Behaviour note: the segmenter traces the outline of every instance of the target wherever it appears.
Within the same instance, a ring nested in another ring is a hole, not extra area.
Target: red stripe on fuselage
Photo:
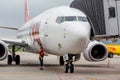
[[[40,47],[42,47],[42,45],[40,39],[40,34],[39,36],[40,32],[39,33],[40,25],[40,21],[39,21],[35,23],[33,23],[31,24],[30,29],[30,37],[32,41],[37,42]]]

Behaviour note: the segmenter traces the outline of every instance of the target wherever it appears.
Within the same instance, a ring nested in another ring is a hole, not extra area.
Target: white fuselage
[[[42,45],[42,46],[46,52],[57,55],[64,55],[68,53],[73,54],[79,54],[84,51],[87,46],[89,42],[90,32],[90,25],[88,21],[86,21],[86,17],[85,14],[80,11],[76,9],[64,6],[63,7],[59,7],[48,10],[36,17],[27,22],[23,27],[19,28],[17,36],[19,37],[17,38],[22,38],[30,47],[34,52],[36,52],[40,50],[40,46],[38,45],[37,40],[39,39]]]

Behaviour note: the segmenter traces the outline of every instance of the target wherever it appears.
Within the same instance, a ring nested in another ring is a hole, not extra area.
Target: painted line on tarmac
[[[52,70],[53,70],[57,76],[58,78],[58,80],[63,80],[61,76],[60,77],[60,73],[59,69],[51,67],[46,68]]]
[[[58,80],[62,80],[62,76],[61,78],[59,70],[56,69],[55,72],[57,74],[58,78]]]

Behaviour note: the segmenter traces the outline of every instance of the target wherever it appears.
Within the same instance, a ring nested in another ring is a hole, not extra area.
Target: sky
[[[0,26],[14,27],[18,27],[22,26],[25,22],[24,21],[24,1],[26,0],[1,0],[0,3]],[[69,6],[70,4],[73,0],[28,0],[30,15],[31,19],[32,18],[49,9],[54,7],[63,6]],[[8,38],[9,40],[9,38],[12,39],[16,38],[16,31],[10,30],[0,29],[0,38],[3,39],[3,38],[6,39]]]

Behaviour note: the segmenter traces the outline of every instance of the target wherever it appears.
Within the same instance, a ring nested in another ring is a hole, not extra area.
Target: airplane
[[[70,8],[69,6],[62,6],[53,8],[46,11],[42,13],[36,17],[32,19],[30,19],[28,6],[28,2],[29,1],[25,0],[25,19],[26,23],[21,27],[17,28],[13,27],[7,27],[1,26],[0,28],[10,29],[13,30],[17,30],[17,38],[21,40],[22,41],[7,40],[1,39],[0,42],[0,60],[4,60],[7,56],[8,55],[8,64],[11,65],[13,60],[14,62],[15,60],[16,65],[19,65],[20,63],[20,56],[15,54],[16,50],[16,46],[18,46],[23,47],[25,51],[36,53],[38,53],[39,52],[41,47],[42,47],[45,53],[52,54],[58,56],[60,56],[59,60],[60,64],[65,66],[65,73],[68,73],[69,69],[71,74],[72,73],[74,72],[74,66],[73,62],[76,61],[78,61],[80,58],[81,54],[83,54],[86,60],[94,62],[102,61],[106,59],[108,55],[107,49],[105,45],[101,42],[95,40],[91,40],[91,28],[90,23],[86,15],[81,11],[74,8]],[[12,46],[12,55],[9,55],[8,54],[8,48],[6,44],[11,44]]]

